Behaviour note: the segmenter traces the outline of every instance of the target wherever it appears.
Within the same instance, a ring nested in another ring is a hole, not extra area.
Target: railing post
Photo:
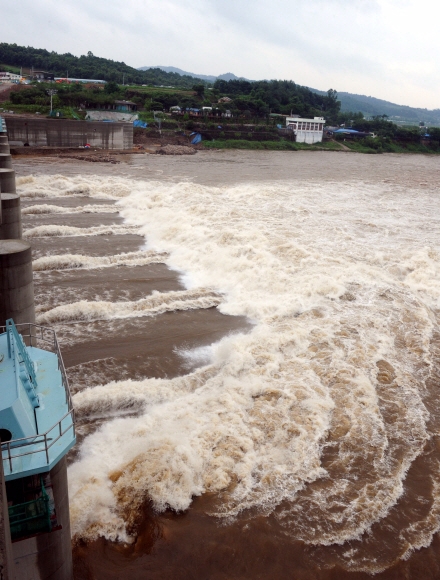
[[[49,464],[49,455],[47,445],[47,433],[45,433],[44,436],[44,440],[46,455],[47,464]]]
[[[8,452],[8,456],[10,468],[10,469],[11,474],[13,470],[12,465],[12,460],[10,447],[10,443],[8,441],[7,446]]]

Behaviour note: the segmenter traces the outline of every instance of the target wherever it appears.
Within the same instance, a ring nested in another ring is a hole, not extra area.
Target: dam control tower
[[[76,442],[74,411],[67,378],[55,331],[35,324],[31,251],[30,245],[15,234],[21,231],[21,215],[19,201],[10,208],[10,201],[15,198],[15,175],[9,167],[0,168],[1,213],[0,218],[0,432],[2,460],[0,466],[0,579],[5,580],[69,580],[73,579],[66,455]],[[0,130],[0,145],[8,145]],[[5,158],[9,153],[4,146],[2,154]],[[20,220],[20,230],[15,226]]]

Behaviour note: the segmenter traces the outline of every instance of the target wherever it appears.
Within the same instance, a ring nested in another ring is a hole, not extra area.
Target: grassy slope
[[[337,143],[331,142],[319,143],[315,145],[310,145],[302,143],[298,143],[289,141],[256,141],[238,140],[227,140],[203,141],[204,147],[208,149],[236,149],[259,150],[270,150],[291,151],[306,150],[313,151],[326,150],[341,151],[342,149]]]
[[[20,74],[20,68],[15,66],[2,63],[0,63],[0,71],[4,71],[11,72],[15,74]]]

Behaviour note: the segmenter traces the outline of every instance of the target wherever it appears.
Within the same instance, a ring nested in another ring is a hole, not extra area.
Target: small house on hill
[[[116,100],[114,101],[115,105],[115,109],[118,111],[125,112],[132,112],[137,111],[137,104],[133,102],[124,100]]]
[[[43,81],[54,81],[54,74],[46,71],[34,70],[33,70],[31,74],[31,78],[32,80]]]

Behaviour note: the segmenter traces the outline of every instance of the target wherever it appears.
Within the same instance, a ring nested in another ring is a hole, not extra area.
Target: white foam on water
[[[53,237],[58,236],[85,236],[108,235],[138,234],[139,232],[138,228],[127,225],[116,225],[106,226],[102,225],[85,228],[61,225],[43,225],[28,229],[23,232],[23,238]]]
[[[37,198],[74,197],[93,197],[101,199],[107,199],[116,200],[130,195],[130,181],[119,178],[107,176],[104,180],[101,176],[74,177],[61,175],[45,175],[20,177],[16,179],[17,191],[22,198]]]
[[[114,302],[104,301],[92,301],[84,300],[59,306],[37,315],[37,324],[52,324],[60,322],[69,322],[114,319],[144,316],[152,316],[169,311],[174,311],[213,308],[221,302],[221,296],[209,289],[194,289],[187,291],[178,291],[163,293],[155,291],[149,297],[135,301]]]
[[[88,205],[84,206],[68,207],[46,204],[41,204],[25,207],[23,207],[21,211],[22,215],[34,215],[57,214],[86,213],[118,213],[119,209],[113,205]]]
[[[147,251],[138,251],[134,252],[123,253],[110,256],[92,256],[73,254],[65,254],[44,256],[33,261],[33,271],[44,271],[74,269],[97,269],[116,266],[139,266],[157,263],[162,263],[167,259],[167,254],[163,252]]]
[[[176,349],[177,354],[185,361],[183,366],[189,369],[194,368],[195,365],[200,366],[204,366],[211,362],[213,357],[213,345],[209,345],[190,349]]]
[[[432,192],[381,183],[282,182],[213,187],[187,183],[144,182],[113,178],[104,191],[99,179],[57,177],[22,183],[29,193],[49,188],[51,193],[85,191],[91,196],[114,195],[126,223],[146,236],[148,250],[168,253],[167,265],[184,273],[189,292],[211,287],[221,298],[220,310],[226,314],[245,315],[257,323],[249,334],[229,336],[213,346],[211,364],[183,379],[112,382],[74,395],[79,413],[97,413],[140,405],[140,416],[113,420],[85,439],[80,451],[80,460],[69,468],[72,531],[76,537],[130,540],[126,527],[147,497],[157,509],[187,509],[193,497],[209,491],[220,494],[215,515],[230,518],[248,509],[277,513],[288,534],[316,546],[342,543],[369,533],[373,524],[386,516],[402,495],[406,473],[432,434],[425,398],[428,394],[425,384],[434,363],[430,341],[437,322],[433,313],[440,306],[438,229],[437,220],[439,199]],[[81,303],[44,313],[54,321],[94,318],[102,306]],[[119,316],[125,305],[104,304],[102,316]],[[429,539],[438,521],[430,521],[424,537]],[[367,570],[375,566],[367,558],[358,566]]]

